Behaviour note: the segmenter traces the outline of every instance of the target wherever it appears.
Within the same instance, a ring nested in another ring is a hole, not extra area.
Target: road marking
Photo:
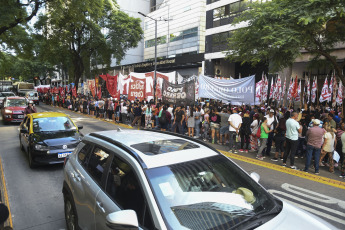
[[[12,227],[13,227],[12,217],[10,207],[8,196],[6,184],[5,180],[4,171],[2,165],[2,161],[0,156],[0,166],[1,182],[3,186],[4,196],[5,201],[4,199],[4,202],[7,207],[8,207],[9,213],[9,217],[7,221],[9,222],[9,226]]]
[[[345,182],[343,182],[325,177],[320,176],[309,173],[306,173],[302,171],[291,169],[287,167],[283,167],[279,165],[274,164],[263,161],[258,160],[243,156],[230,153],[225,151],[219,150],[218,151],[220,152],[224,155],[230,158],[239,160],[248,163],[271,169],[277,171],[296,176],[302,178],[317,182],[331,186],[343,189],[345,189]]]
[[[341,217],[341,218],[345,216],[345,213],[323,206],[319,204],[320,203],[333,204],[337,204],[344,209],[339,203],[343,203],[344,201],[331,197],[309,190],[289,184],[285,183],[281,187],[292,194],[287,193],[283,191],[273,190],[268,190],[271,194],[279,198],[303,209],[310,212],[333,221],[340,223],[345,225],[345,220],[339,218],[334,216],[337,215]],[[305,191],[303,195],[305,197],[312,200],[317,200],[319,203],[312,202],[298,197],[295,195],[301,195],[301,193],[295,190]],[[313,196],[324,197],[326,200],[317,199]],[[300,201],[300,202],[304,204],[297,203],[290,200]],[[326,212],[319,211],[314,209],[317,208],[325,211]],[[312,208],[304,205],[305,204],[316,208]],[[330,213],[334,215],[330,215],[325,212]],[[290,199],[283,198],[287,197]]]

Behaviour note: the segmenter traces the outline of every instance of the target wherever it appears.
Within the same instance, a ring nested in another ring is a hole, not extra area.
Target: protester
[[[268,120],[267,117],[263,117],[262,122],[260,126],[261,131],[260,138],[260,147],[257,154],[256,158],[263,161],[264,157],[262,153],[266,147],[267,146],[267,142],[269,134],[270,133],[274,130],[270,130],[267,124]]]
[[[193,107],[189,107],[189,111],[188,111],[186,119],[187,119],[188,135],[190,137],[194,137],[195,120],[194,113],[194,109]]]
[[[229,122],[228,122],[230,115],[230,111],[228,109],[224,108],[223,108],[222,112],[217,114],[221,117],[220,128],[220,144],[225,145],[227,141],[229,138]]]
[[[265,116],[267,119],[267,125],[270,130],[274,130],[273,131],[269,133],[267,141],[267,145],[266,150],[267,151],[263,152],[263,156],[267,156],[270,157],[271,150],[274,134],[274,132],[273,132],[276,127],[278,122],[277,117],[273,114],[275,113],[274,109],[270,109],[269,112],[269,114]]]
[[[302,133],[302,128],[297,121],[299,115],[297,112],[293,112],[290,117],[286,122],[286,144],[285,151],[283,159],[283,166],[286,166],[286,162],[289,155],[290,155],[290,168],[293,169],[297,169],[297,168],[294,164],[295,155],[298,144],[298,133]]]
[[[230,115],[228,120],[229,124],[229,145],[230,149],[229,152],[233,152],[236,153],[237,151],[234,141],[235,137],[239,134],[239,130],[241,126],[242,122],[242,119],[238,112],[236,108],[233,108],[232,110],[233,114]]]
[[[253,120],[251,124],[251,131],[250,140],[251,152],[254,152],[258,150],[258,137],[256,135],[260,126],[259,118],[259,114],[255,113],[253,116]],[[258,111],[257,108],[256,111]]]
[[[244,152],[248,153],[250,141],[250,136],[251,132],[250,125],[251,125],[250,118],[250,112],[248,111],[246,111],[242,119],[242,124],[239,131],[241,140],[241,147],[239,151],[240,152]],[[246,145],[244,148],[244,143],[246,143]]]
[[[201,107],[197,106],[196,105],[194,114],[195,122],[195,138],[199,138],[200,137],[200,133],[201,119],[201,115],[200,108]]]
[[[307,141],[306,158],[305,167],[303,171],[308,172],[310,164],[311,164],[312,157],[314,156],[314,162],[315,174],[319,174],[319,162],[322,143],[325,132],[323,128],[319,127],[320,123],[320,120],[316,119],[312,119],[313,127],[308,130],[306,134]]]
[[[285,134],[286,132],[286,119],[287,118],[283,117],[279,120],[279,122],[276,129],[275,128],[275,133],[276,133],[274,137],[275,145],[276,148],[275,155],[271,160],[274,161],[278,161],[278,158],[280,154],[280,159],[283,159],[284,153]]]
[[[334,164],[333,155],[334,147],[336,144],[337,139],[336,141],[335,133],[333,132],[333,128],[332,126],[328,126],[325,128],[326,132],[324,135],[324,142],[322,146],[320,159],[319,161],[319,165],[321,166],[325,166],[322,162],[322,161],[326,155],[328,155],[328,159],[329,171],[332,173],[334,173]]]

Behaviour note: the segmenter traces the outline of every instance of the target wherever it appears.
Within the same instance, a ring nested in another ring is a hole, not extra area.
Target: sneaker
[[[227,152],[232,153],[233,153],[233,150],[230,150]]]
[[[334,163],[334,167],[338,167],[338,163]]]
[[[240,149],[239,152],[244,152],[244,150],[242,149]]]
[[[319,173],[319,171],[315,172],[316,175],[320,174]]]
[[[345,174],[343,173],[338,177],[343,178],[341,177],[345,178]]]
[[[236,150],[233,151],[234,153],[238,153],[238,151]]]
[[[256,159],[263,161],[265,159],[263,157],[257,156]]]
[[[297,156],[293,157],[296,159],[299,157]]]
[[[308,173],[309,172],[304,169],[301,169],[302,172]]]
[[[280,160],[283,160],[283,157],[280,157]]]
[[[325,166],[322,162],[318,165],[321,166],[323,166],[321,167]]]
[[[245,153],[248,153],[248,150],[245,150]]]
[[[204,138],[203,141],[207,142],[206,141],[208,140]]]
[[[297,167],[296,166],[292,166],[289,168],[297,170]]]
[[[285,167],[286,167],[286,163],[283,163],[282,166]]]
[[[271,160],[276,162],[277,160],[278,162],[278,158],[274,157],[275,158],[271,158]]]

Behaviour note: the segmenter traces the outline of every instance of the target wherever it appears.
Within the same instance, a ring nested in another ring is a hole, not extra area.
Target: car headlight
[[[49,149],[49,147],[48,146],[36,144],[35,147],[36,150],[44,151],[48,151]]]
[[[5,113],[12,113],[12,111],[7,109],[5,109]]]

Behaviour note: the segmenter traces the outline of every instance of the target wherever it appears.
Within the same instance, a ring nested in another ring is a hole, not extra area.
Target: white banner
[[[234,105],[249,104],[254,104],[255,96],[255,75],[244,78],[229,80],[222,80],[204,76],[199,76],[199,97],[204,98],[208,98],[212,99],[221,100],[224,102],[229,102]]]

